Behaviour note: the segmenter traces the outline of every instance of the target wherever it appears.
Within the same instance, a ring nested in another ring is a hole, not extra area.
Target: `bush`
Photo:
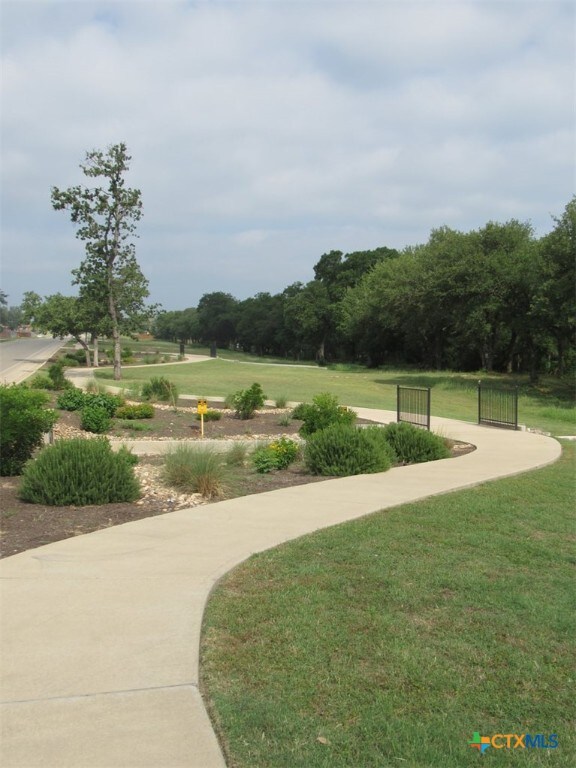
[[[222,411],[215,409],[209,409],[204,415],[204,421],[219,421],[222,417]],[[201,415],[196,413],[196,419],[201,421]]]
[[[86,405],[87,397],[85,393],[78,388],[73,386],[66,390],[58,396],[56,404],[58,408],[62,410],[73,411],[79,410]]]
[[[150,425],[141,421],[131,420],[122,420],[117,423],[116,427],[120,429],[128,430],[134,432],[144,432],[153,430],[153,427]]]
[[[169,485],[187,492],[199,493],[206,498],[212,498],[222,495],[223,491],[222,484],[224,469],[221,455],[211,449],[185,445],[181,445],[166,453],[163,473],[165,482]]]
[[[277,440],[268,445],[257,448],[252,455],[252,460],[257,472],[262,473],[267,473],[274,470],[286,469],[297,458],[299,451],[299,447],[296,442],[283,436]]]
[[[307,410],[307,409],[311,407],[309,403],[299,403],[292,411],[291,415],[293,419],[302,421]]]
[[[39,373],[34,376],[29,382],[29,387],[33,389],[46,390],[54,390],[54,385],[52,379],[46,374]]]
[[[383,429],[386,439],[393,449],[399,462],[405,464],[421,463],[450,457],[450,452],[441,437],[425,430],[404,422],[387,424]]]
[[[150,381],[143,384],[141,390],[143,399],[147,400],[151,400],[176,403],[178,398],[178,394],[176,385],[164,377],[152,377]]]
[[[113,417],[119,407],[122,407],[125,403],[124,397],[121,395],[116,395],[105,392],[98,392],[100,393],[86,394],[85,397],[85,405],[102,408],[106,411],[109,417]]]
[[[128,405],[124,405],[117,408],[115,412],[116,418],[129,420],[150,419],[154,417],[154,407],[148,403],[140,403],[142,404]]]
[[[288,398],[284,395],[281,395],[276,398],[275,402],[275,406],[276,408],[281,409],[285,408],[288,402]]]
[[[63,361],[59,361],[49,366],[48,371],[48,375],[52,381],[54,390],[63,390],[73,385],[67,380],[64,374],[64,365]]]
[[[75,367],[86,364],[86,352],[82,349],[76,349],[78,350],[68,351],[64,356],[63,361],[66,366],[71,367]]]
[[[393,463],[393,452],[385,441],[377,439],[366,430],[360,429],[344,424],[333,424],[332,426],[314,433],[307,441],[304,453],[304,459],[307,469],[313,474],[327,476],[344,476],[387,471]]]
[[[110,429],[111,423],[111,418],[106,408],[99,405],[88,404],[83,407],[80,412],[81,416],[81,428],[86,431],[93,433],[100,434],[106,433]]]
[[[35,448],[42,444],[44,434],[52,428],[58,417],[55,411],[44,407],[49,399],[47,393],[37,390],[30,389],[25,385],[0,385],[0,476],[11,476],[20,474],[25,464],[30,458]]]
[[[336,424],[352,426],[356,419],[356,413],[353,411],[343,406],[339,406],[337,397],[328,393],[322,393],[315,396],[311,405],[305,405],[299,409],[299,415],[303,422],[299,431],[302,436],[309,436],[328,427]]]
[[[256,410],[264,405],[266,399],[260,384],[254,383],[251,387],[245,390],[238,391],[233,397],[233,406],[237,417],[244,420],[252,418]]]
[[[114,453],[106,439],[85,440],[76,439],[59,441],[43,450],[36,460],[28,462],[24,470],[19,496],[24,501],[55,506],[103,504],[117,502],[132,502],[140,496],[140,488],[132,467],[135,457],[126,450]]]

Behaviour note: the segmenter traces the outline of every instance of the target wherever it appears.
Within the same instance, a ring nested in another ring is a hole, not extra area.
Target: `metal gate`
[[[431,393],[430,388],[423,388],[403,387],[397,384],[397,422],[407,422],[430,430],[430,415]]]
[[[478,383],[478,423],[493,426],[517,430],[518,428],[518,388],[509,389],[497,388],[483,385],[480,380]]]

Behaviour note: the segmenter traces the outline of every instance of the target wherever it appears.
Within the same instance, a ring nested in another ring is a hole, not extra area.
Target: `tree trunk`
[[[118,382],[121,378],[121,355],[120,336],[115,305],[111,290],[110,289],[109,298],[109,310],[112,323],[113,353],[113,379]]]
[[[92,335],[93,353],[93,365],[95,368],[99,367],[99,340],[97,335]]]
[[[91,368],[90,353],[89,348],[85,341],[79,336],[74,336],[75,340],[79,343],[84,350],[85,354],[87,368]]]

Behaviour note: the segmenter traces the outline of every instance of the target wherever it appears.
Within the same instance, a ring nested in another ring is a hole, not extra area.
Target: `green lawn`
[[[541,470],[389,510],[319,532],[254,557],[229,574],[216,589],[206,610],[202,649],[203,688],[229,756],[229,765],[238,768],[460,768],[482,764],[513,766],[576,766],[576,745],[573,731],[575,606],[574,445],[565,445],[561,461]],[[482,757],[468,745],[475,731],[486,737],[496,734],[558,734],[559,749],[489,749]]]
[[[555,435],[576,434],[576,410],[574,406],[574,382],[548,378],[537,387],[530,386],[524,377],[515,377],[466,373],[436,372],[417,372],[384,369],[370,370],[346,367],[322,368],[311,366],[245,362],[225,359],[217,359],[198,363],[131,368],[124,366],[122,384],[129,388],[154,376],[166,376],[176,384],[180,393],[203,396],[226,396],[257,381],[271,401],[283,395],[292,401],[310,401],[314,394],[329,392],[337,395],[342,404],[395,410],[396,404],[396,385],[432,388],[432,415],[475,422],[477,417],[477,382],[481,375],[483,381],[508,385],[512,383],[520,385],[519,419],[522,424],[542,429]],[[113,374],[108,368],[96,373],[98,379],[110,380]]]

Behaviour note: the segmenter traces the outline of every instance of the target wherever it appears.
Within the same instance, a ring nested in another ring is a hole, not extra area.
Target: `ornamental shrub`
[[[309,403],[299,403],[292,411],[291,415],[293,419],[298,420],[303,420],[307,409],[311,407]]]
[[[116,395],[106,392],[100,392],[96,393],[86,394],[85,405],[103,408],[107,413],[109,417],[113,417],[119,407],[122,407],[125,403],[125,398],[121,395]]]
[[[131,502],[140,497],[140,488],[132,466],[136,458],[125,449],[114,454],[106,438],[91,440],[61,440],[45,448],[36,459],[27,463],[23,473],[19,496],[24,501],[55,506],[103,504],[117,502]]]
[[[98,434],[106,433],[110,429],[111,423],[111,418],[106,408],[99,405],[88,404],[83,407],[80,412],[81,416],[81,428],[86,431]]]
[[[115,412],[116,418],[129,420],[150,419],[154,417],[154,407],[149,403],[142,403],[140,404],[124,405],[117,408]]]
[[[35,449],[42,444],[44,434],[52,428],[59,417],[54,410],[44,408],[49,399],[47,393],[29,388],[23,384],[18,385],[0,385],[0,476],[19,475]]]
[[[149,382],[144,383],[141,390],[143,399],[164,402],[176,403],[178,399],[178,393],[176,385],[164,377],[152,377]]]
[[[236,392],[233,397],[233,406],[237,417],[244,420],[253,418],[255,411],[263,406],[266,398],[262,389],[261,385],[254,382],[250,388]]]
[[[48,375],[52,381],[54,390],[62,390],[72,386],[71,382],[67,380],[64,374],[64,364],[61,360],[49,366],[48,371]]]
[[[29,381],[29,387],[33,389],[48,390],[54,390],[53,380],[46,374],[38,373]]]
[[[66,390],[58,396],[56,404],[58,409],[72,411],[80,410],[86,403],[87,399],[86,393],[74,386]]]
[[[306,405],[299,410],[299,417],[302,419],[303,423],[299,431],[302,436],[309,436],[332,425],[336,424],[352,426],[356,419],[356,413],[353,411],[343,406],[339,406],[337,397],[328,393],[322,393],[315,396],[311,405]]]
[[[297,458],[299,451],[299,447],[296,442],[283,436],[282,437],[265,446],[258,447],[252,455],[252,460],[255,468],[258,473],[267,473],[271,471],[285,469]]]
[[[164,480],[169,485],[188,492],[198,493],[207,498],[216,497],[222,495],[224,470],[223,459],[220,453],[208,448],[185,445],[181,445],[165,453],[165,463],[163,471]]]
[[[451,455],[449,450],[441,437],[433,433],[405,422],[387,424],[383,429],[386,439],[392,447],[400,463],[407,464],[419,463],[447,458]]]
[[[334,424],[327,428],[316,432],[308,438],[304,452],[304,459],[307,469],[313,474],[327,476],[345,476],[388,471],[394,460],[393,453],[388,444],[367,433],[369,431],[344,424]]]
[[[204,416],[204,421],[219,421],[222,417],[222,411],[215,409],[208,409]],[[197,413],[196,416],[196,420],[201,420],[201,415]]]

